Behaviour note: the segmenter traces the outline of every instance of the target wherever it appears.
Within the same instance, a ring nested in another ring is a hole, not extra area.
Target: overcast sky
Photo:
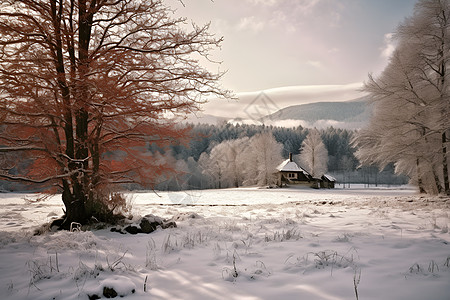
[[[253,92],[283,87],[319,85],[334,86],[344,85],[352,87],[365,81],[369,72],[378,73],[385,67],[390,52],[393,48],[390,38],[399,23],[412,14],[415,0],[213,0],[183,0],[184,6],[177,0],[169,0],[169,5],[177,10],[178,15],[185,16],[199,24],[211,22],[211,32],[224,37],[221,51],[214,52],[214,58],[223,62],[219,69],[228,71],[221,83],[226,88],[232,90],[236,93]]]

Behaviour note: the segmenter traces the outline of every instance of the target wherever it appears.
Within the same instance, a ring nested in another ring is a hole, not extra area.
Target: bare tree
[[[317,129],[313,129],[307,136],[303,142],[300,150],[300,154],[299,159],[302,166],[315,178],[319,178],[326,173],[327,169],[328,157],[328,152],[321,138],[320,133]]]
[[[449,154],[447,150],[448,143],[450,102],[448,70],[450,54],[450,33],[449,29],[450,5],[449,1],[423,0],[417,3],[413,17],[407,19],[400,25],[396,36],[398,45],[390,60],[389,64],[377,79],[370,75],[364,89],[370,93],[375,112],[369,126],[358,134],[354,144],[359,148],[357,155],[361,162],[367,164],[375,163],[383,167],[390,163],[395,163],[396,171],[410,176],[422,192],[437,193],[450,193],[448,167]]]
[[[191,30],[187,32],[184,19],[172,19],[168,8],[159,0],[140,1],[136,0],[48,0],[4,0],[0,5],[0,116],[1,122],[0,135],[1,152],[21,151],[23,157],[32,159],[25,174],[15,175],[5,169],[0,178],[54,186],[61,190],[66,212],[63,227],[68,228],[71,222],[85,223],[92,216],[98,217],[99,210],[108,206],[108,192],[110,184],[133,183],[152,186],[160,175],[171,169],[166,165],[154,165],[151,156],[145,154],[147,143],[158,143],[162,146],[185,137],[187,131],[167,121],[165,117],[197,110],[202,101],[201,95],[213,93],[222,96],[228,94],[216,84],[221,75],[212,73],[199,66],[198,57],[208,58],[208,52],[222,42],[208,33],[208,25],[200,27],[193,25]]]

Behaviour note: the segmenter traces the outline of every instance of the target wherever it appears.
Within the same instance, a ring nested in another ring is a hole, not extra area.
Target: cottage
[[[322,188],[334,188],[335,186],[336,180],[337,179],[332,176],[327,174],[325,174],[321,177],[320,186]]]
[[[302,184],[309,185],[312,180],[312,176],[306,171],[296,164],[292,159],[292,153],[290,153],[289,158],[277,167],[278,173],[278,178],[277,183],[280,187],[287,184]]]

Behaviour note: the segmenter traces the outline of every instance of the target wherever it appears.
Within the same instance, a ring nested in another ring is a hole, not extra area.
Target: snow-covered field
[[[178,227],[137,235],[114,233],[107,228],[85,232],[59,232],[33,236],[33,229],[62,213],[62,204],[58,195],[43,202],[33,202],[35,195],[13,194],[0,194],[0,299],[87,299],[102,295],[105,287],[112,287],[119,295],[129,299],[279,299],[450,299],[450,198],[418,195],[412,188],[378,188],[366,189],[352,186],[351,189],[318,190],[306,189],[262,189],[250,188],[185,192],[141,193],[129,194],[135,216],[151,214],[176,220]]]

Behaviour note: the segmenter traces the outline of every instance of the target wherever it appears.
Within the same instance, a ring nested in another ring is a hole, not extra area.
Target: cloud
[[[211,21],[211,25],[212,31],[213,32],[217,34],[222,35],[228,32],[232,27],[228,21],[224,19],[219,18],[215,18],[215,19]]]
[[[332,11],[331,13],[330,11],[330,15],[329,26],[332,27],[339,27],[341,22],[342,17],[340,13],[336,11]]]
[[[345,9],[345,5],[341,1],[331,0],[286,0],[290,4],[286,7],[289,7],[292,13],[291,17],[296,18],[300,17],[298,21],[301,23],[306,22],[306,24],[316,23],[319,27],[326,25],[332,28],[340,27],[342,20],[342,13]]]
[[[331,54],[337,53],[341,50],[339,48],[335,47],[332,48],[327,51],[327,52]]]
[[[315,9],[315,7],[319,4],[321,0],[303,0],[299,1],[295,1],[296,7],[296,12],[300,13],[304,15],[308,15],[313,13]]]
[[[308,61],[305,63],[316,68],[322,68],[323,66],[323,64],[319,61],[312,60]]]
[[[331,127],[351,130],[360,129],[367,125],[365,122],[343,122],[332,120],[320,120],[313,122],[309,122],[302,120],[296,120],[289,119],[285,120],[265,120],[263,125],[270,126],[290,128],[301,126],[305,128],[310,128],[325,129]],[[261,125],[261,122],[249,119],[241,119],[231,119],[228,123],[236,125],[236,124],[257,125]]]
[[[342,9],[342,5],[339,1],[331,0],[260,0],[245,0],[256,7],[255,8],[266,13],[266,17],[268,17],[274,13],[273,9],[276,7],[278,11],[285,11],[291,21],[298,18],[302,19],[306,17],[315,19],[327,16],[326,20],[332,20],[333,23],[339,22],[341,17],[340,12]]]
[[[288,106],[318,102],[325,101],[342,101],[353,100],[364,95],[359,91],[362,86],[362,82],[343,85],[318,85],[282,87],[260,91],[240,93],[237,94],[238,100],[211,99],[208,103],[203,106],[204,113],[227,118],[258,119],[266,116]]]
[[[278,0],[246,0],[252,4],[256,5],[273,6],[279,2],[281,2]]]
[[[253,16],[249,16],[251,17],[245,17],[241,18],[237,26],[237,29],[240,30],[249,30],[255,32],[259,32],[264,29],[265,25],[266,24],[262,21],[258,20]]]
[[[274,121],[270,120],[267,122],[265,122],[265,125],[269,126],[284,127],[289,128],[301,126],[304,127],[310,127],[310,126],[309,122],[302,120],[296,120],[288,119],[286,120],[278,120]]]
[[[384,41],[381,53],[381,56],[384,58],[390,58],[396,47],[396,45],[393,33],[388,33],[384,35]]]
[[[275,6],[295,7],[296,13],[300,13],[304,15],[311,14],[319,3],[324,2],[323,0],[245,0],[254,6],[271,7]]]
[[[352,84],[340,85],[320,85],[298,86],[285,87],[266,90],[264,92],[281,108],[287,107],[293,105],[327,101],[345,101],[354,99],[362,96],[361,92],[359,91],[362,86],[361,82]],[[244,98],[239,94],[240,99]]]

